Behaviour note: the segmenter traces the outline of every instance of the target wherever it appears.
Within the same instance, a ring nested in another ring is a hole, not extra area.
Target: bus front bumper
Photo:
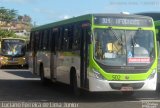
[[[2,66],[7,66],[20,65],[26,65],[27,64],[25,60],[19,61],[11,61],[5,60],[7,61],[1,61],[0,64]]]
[[[154,77],[152,79],[148,79],[144,81],[110,81],[106,80],[98,79],[94,77],[89,77],[89,91],[97,92],[100,91],[104,91],[102,92],[107,91],[154,91],[156,90],[157,80],[157,72]]]

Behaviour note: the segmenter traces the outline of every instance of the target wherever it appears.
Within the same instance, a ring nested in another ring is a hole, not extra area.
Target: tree
[[[9,30],[1,30],[0,28],[0,38],[13,37],[17,36],[16,35],[13,31]]]
[[[7,9],[3,7],[0,7],[0,22],[1,24],[0,24],[0,38],[9,37],[17,37],[17,35],[13,32],[15,31],[12,31],[14,27],[14,30],[24,30],[24,29],[28,31],[30,31],[30,30],[32,26],[31,21],[31,17],[25,14],[26,15],[17,15],[17,10],[11,9]],[[1,29],[3,29],[5,30],[1,30]],[[2,25],[2,28],[1,26]]]
[[[24,21],[28,23],[32,22],[31,21],[31,17],[25,14],[24,17]]]
[[[11,9],[7,9],[3,7],[0,7],[0,20],[3,21],[10,22],[14,20],[12,19],[15,19],[17,15],[17,11],[13,9],[9,10]]]
[[[11,22],[12,21],[16,18],[17,14],[17,11],[13,9],[9,10],[8,10],[6,18],[7,18],[7,22]]]
[[[6,12],[7,14],[7,9],[3,8],[5,7],[0,7],[0,20],[3,21],[5,20]]]
[[[23,16],[22,15],[18,15],[18,19],[17,17],[18,21],[22,22],[23,20]]]
[[[23,15],[19,15],[18,18],[17,18],[19,22],[21,22],[29,24],[31,23],[31,17],[25,14],[26,15],[21,16]]]

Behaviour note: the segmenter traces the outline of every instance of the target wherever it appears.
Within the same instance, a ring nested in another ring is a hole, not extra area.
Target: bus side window
[[[34,39],[33,41],[34,33],[32,31],[31,34],[29,44],[29,51],[33,51],[34,46],[33,45]]]
[[[35,51],[35,47],[36,43],[35,42],[36,36],[35,32],[33,32],[31,38],[31,51]]]
[[[69,28],[68,33],[68,50],[72,50],[73,38],[73,26],[72,24]]]
[[[55,38],[55,51],[58,50],[59,50],[60,46],[60,39],[61,41],[60,35],[60,31],[61,33],[60,29],[57,29],[57,32],[56,30],[54,34]]]
[[[46,50],[44,51],[48,50],[48,40],[49,34],[48,30],[45,30],[43,37],[43,50]]]
[[[63,35],[64,31],[63,33],[64,30],[61,26],[59,33],[58,40],[57,38],[58,42],[58,49],[59,51],[63,49]]]
[[[31,50],[36,52],[38,49],[38,45],[39,33],[37,30],[36,33],[35,31],[31,38],[32,38],[31,42],[32,40],[31,45]]]
[[[62,39],[63,43],[63,46],[62,44],[63,48],[61,48],[65,51],[68,50],[68,43],[69,39],[68,38],[68,34],[69,30],[67,26],[64,30],[63,35],[63,41]]]
[[[47,32],[46,35],[46,49],[48,52],[49,48],[49,40],[50,30],[45,31]]]
[[[58,28],[57,30],[53,30],[53,32],[51,29],[50,34],[49,40],[50,46],[50,50],[53,52],[55,52],[56,46],[55,44],[57,43],[54,43],[59,41],[56,41],[56,38],[58,34]]]
[[[40,34],[39,46],[39,50],[42,50],[43,46],[43,39],[44,31],[41,31]]]
[[[45,50],[46,48],[46,36],[45,38],[46,31],[44,31],[43,38],[42,42],[43,40],[42,46],[42,50]]]
[[[49,30],[49,42],[48,40],[49,43],[48,44],[49,48],[48,46],[49,51],[52,51],[52,48],[51,50],[52,46],[52,42],[53,44],[52,39],[52,34],[53,34],[52,30]]]
[[[73,36],[74,34],[73,39],[73,50],[79,50],[80,48],[80,33],[79,28],[77,23],[75,26],[74,24],[74,32]]]
[[[38,50],[39,40],[39,31],[36,31],[35,34],[34,38],[35,36],[34,40],[35,38],[35,44],[34,42],[35,46],[34,44],[35,48],[34,50],[37,51]]]

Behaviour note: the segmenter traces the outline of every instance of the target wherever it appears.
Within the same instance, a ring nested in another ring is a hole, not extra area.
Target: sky
[[[8,9],[13,9],[17,10],[18,14],[21,15],[27,14],[28,15],[32,18],[32,23],[34,23],[37,25],[41,25],[53,22],[59,21],[65,19],[82,15],[86,14],[95,13],[114,13],[127,12],[131,13],[148,12],[160,12],[160,0],[0,0],[0,7],[4,7]]]

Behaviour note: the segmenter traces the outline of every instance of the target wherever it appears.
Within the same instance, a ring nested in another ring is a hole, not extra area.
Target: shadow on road
[[[11,74],[22,77],[27,78],[40,78],[36,75],[34,75],[28,70],[23,70],[19,71],[15,70],[5,70],[5,72]]]
[[[153,95],[152,96],[152,92],[139,92],[134,95],[131,97],[125,97],[120,93],[115,92],[97,93],[92,93],[84,92],[84,94],[82,96],[78,97],[74,96],[70,90],[70,87],[66,85],[57,83],[55,84],[48,84],[47,86],[41,85],[43,84],[39,81],[41,80],[0,80],[0,101],[45,101],[64,102],[79,102],[77,103],[86,102],[103,102],[128,101],[137,101],[141,100],[138,98],[143,98],[147,99],[154,98],[156,97]],[[150,97],[149,95],[150,93]],[[137,96],[138,95],[140,96]]]
[[[158,99],[160,95],[153,92],[136,92],[133,96],[129,97],[125,97],[119,92],[91,93],[87,92],[83,92],[83,95],[79,97],[74,96],[70,89],[70,86],[64,84],[58,83],[48,83],[46,86],[42,85],[41,81],[39,80],[34,80],[38,77],[37,76],[33,76],[29,71],[10,71],[6,70],[6,73],[17,75],[26,78],[26,79],[26,80],[8,80],[0,79],[0,101],[39,101],[66,102],[75,102],[79,103],[96,102],[111,102],[134,101],[138,101],[142,99]],[[27,79],[27,78],[33,78],[29,80],[28,81]]]
[[[28,66],[19,66],[21,65],[17,66],[12,65],[8,66],[2,66],[1,69],[28,69]]]

